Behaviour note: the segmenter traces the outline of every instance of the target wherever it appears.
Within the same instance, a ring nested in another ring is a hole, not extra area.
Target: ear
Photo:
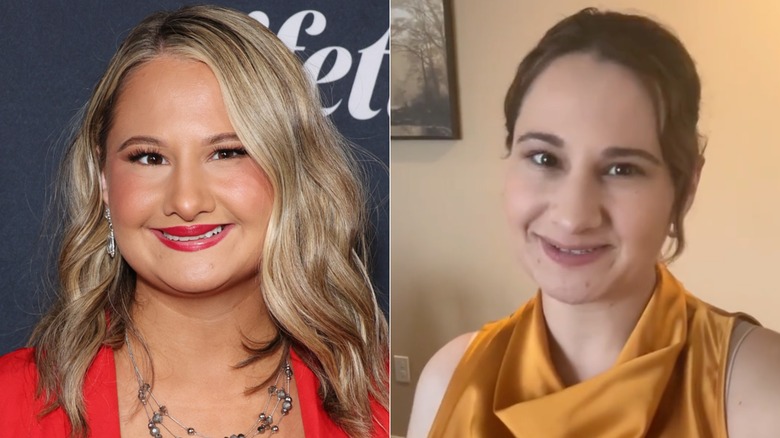
[[[100,181],[101,197],[105,205],[108,206],[109,200],[108,191],[108,187],[105,172],[105,163],[104,165],[104,169],[100,171]],[[101,151],[100,147],[96,147],[94,151],[97,157],[97,161],[100,162]]]
[[[101,196],[105,205],[108,206],[109,202],[108,187],[106,180],[105,170],[103,170],[100,174],[100,178]]]
[[[692,176],[683,212],[684,215],[687,214],[693,203],[698,187],[705,162],[705,158],[703,156],[699,156],[696,163],[694,172]]]

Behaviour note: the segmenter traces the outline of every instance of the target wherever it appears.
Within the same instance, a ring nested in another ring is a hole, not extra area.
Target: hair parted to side
[[[142,64],[160,56],[178,56],[202,62],[209,66],[219,82],[230,120],[249,155],[260,164],[274,186],[274,205],[263,249],[259,290],[281,335],[281,344],[293,347],[318,378],[325,411],[351,436],[369,436],[374,422],[368,400],[372,398],[388,407],[388,338],[386,321],[377,303],[366,266],[367,249],[365,196],[359,170],[349,146],[321,111],[319,94],[302,69],[301,62],[273,33],[247,15],[221,7],[198,6],[150,15],[133,29],[117,51],[90,98],[79,129],[64,159],[60,195],[65,203],[66,218],[58,265],[59,280],[57,301],[37,325],[32,336],[40,378],[39,389],[51,403],[49,410],[62,406],[71,421],[74,435],[82,436],[88,433],[82,391],[85,373],[101,345],[122,346],[125,332],[134,330],[130,309],[134,298],[135,272],[118,256],[111,260],[105,249],[108,226],[104,219],[99,176],[105,159],[105,140],[111,127],[114,107],[126,77]],[[242,366],[261,358],[266,351],[248,349],[250,355]]]
[[[557,58],[572,53],[590,53],[602,60],[616,63],[632,71],[642,82],[654,100],[658,123],[658,133],[664,161],[669,168],[674,187],[675,196],[670,223],[674,231],[667,259],[672,260],[681,254],[685,245],[683,222],[694,177],[703,159],[705,143],[697,128],[701,95],[701,84],[693,59],[678,38],[670,31],[651,19],[643,16],[586,8],[562,20],[550,29],[521,62],[506,96],[504,106],[507,133],[506,147],[511,150],[515,124],[525,96],[535,79]]]

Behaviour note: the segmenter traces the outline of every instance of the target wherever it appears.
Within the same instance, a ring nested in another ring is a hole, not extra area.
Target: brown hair
[[[635,73],[650,92],[658,115],[658,132],[663,158],[669,168],[675,191],[675,199],[670,220],[674,231],[670,259],[678,257],[685,245],[683,221],[692,183],[704,150],[704,143],[697,129],[701,91],[700,80],[693,60],[681,42],[671,31],[647,17],[587,8],[562,20],[549,29],[532,51],[522,60],[506,96],[504,107],[507,131],[506,148],[511,149],[515,123],[525,96],[531,85],[541,72],[556,59],[567,54],[581,52],[591,53],[600,59],[622,65]]]

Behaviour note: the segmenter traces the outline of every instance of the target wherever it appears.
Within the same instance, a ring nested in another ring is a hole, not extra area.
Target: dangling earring
[[[674,224],[671,224],[670,229],[668,233],[668,236],[673,239],[678,237],[678,232],[677,234],[676,228]]]
[[[107,206],[105,209],[104,215],[108,222],[109,231],[107,239],[107,246],[106,248],[107,252],[111,258],[114,258],[116,254],[116,246],[113,228],[111,217],[110,210]]]

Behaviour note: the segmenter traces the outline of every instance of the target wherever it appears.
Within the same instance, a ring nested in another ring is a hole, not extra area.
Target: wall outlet
[[[410,372],[409,359],[407,356],[403,356],[395,355],[393,359],[394,377],[396,382],[403,383],[409,383],[411,379]]]

